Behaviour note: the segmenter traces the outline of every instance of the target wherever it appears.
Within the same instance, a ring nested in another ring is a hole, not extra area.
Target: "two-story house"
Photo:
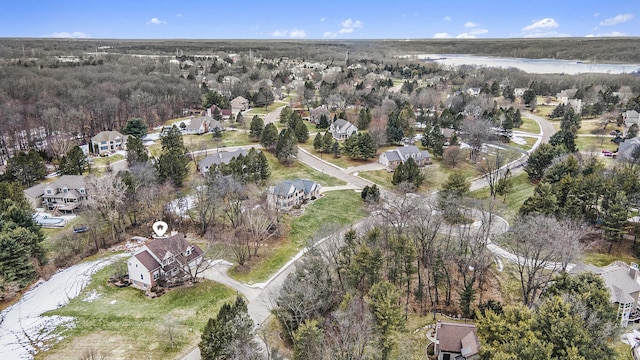
[[[285,180],[278,184],[269,188],[267,192],[267,198],[269,206],[276,209],[284,211],[288,210],[295,206],[301,205],[306,201],[315,199],[320,196],[320,185],[311,180],[303,179],[297,179],[293,180]]]
[[[142,290],[147,290],[157,285],[159,281],[176,279],[185,276],[185,268],[197,266],[203,259],[203,252],[201,248],[196,245],[189,244],[185,239],[185,235],[179,233],[169,237],[158,238],[139,249],[127,261],[129,280],[132,286]]]
[[[112,152],[120,150],[126,150],[126,145],[127,135],[122,134],[117,131],[102,131],[91,138],[91,148],[95,154],[96,153]]]
[[[357,126],[343,119],[338,119],[330,125],[329,131],[332,135],[334,139],[339,140],[345,140],[354,134],[357,134],[358,130]]]
[[[73,212],[82,205],[84,201],[88,199],[88,194],[85,185],[85,177],[80,175],[64,175],[54,181],[49,183],[38,184],[23,191],[26,197],[34,208],[42,207],[48,210],[56,210],[67,213]]]
[[[202,175],[205,175],[213,165],[228,164],[234,159],[241,155],[247,156],[248,152],[243,149],[238,149],[234,151],[221,151],[214,154],[208,156],[199,162],[198,165],[200,171]]]
[[[476,334],[476,326],[473,324],[453,323],[443,322],[439,321],[436,326],[436,345],[435,352],[438,360],[474,360],[480,358],[479,349],[480,351],[480,344]]]

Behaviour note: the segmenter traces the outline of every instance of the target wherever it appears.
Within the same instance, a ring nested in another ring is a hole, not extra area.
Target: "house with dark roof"
[[[619,144],[617,155],[618,153],[618,158],[623,159],[628,159],[626,160],[632,159],[632,154],[636,147],[640,146],[640,137],[637,137],[629,139],[625,139],[621,142]]]
[[[148,290],[155,286],[161,281],[168,281],[183,278],[186,276],[185,268],[197,266],[203,259],[204,251],[197,245],[192,245],[187,242],[184,234],[178,233],[169,237],[158,238],[142,247],[134,253],[132,257],[127,260],[129,280],[132,286],[142,290]]]
[[[91,138],[91,150],[95,153],[112,152],[120,150],[126,150],[126,141],[128,136],[122,134],[117,131],[102,131]]]
[[[199,168],[202,175],[205,175],[213,165],[228,164],[234,159],[241,155],[243,156],[247,156],[247,151],[244,149],[238,149],[234,151],[220,151],[212,155],[210,155],[205,158],[198,163]]]
[[[221,116],[222,120],[229,120],[232,114],[232,109],[222,109],[216,105],[215,104],[208,108],[207,111],[207,116],[214,118],[217,111]]]
[[[332,135],[334,139],[339,140],[344,140],[348,139],[351,135],[357,134],[358,130],[357,126],[343,119],[335,119],[337,120],[330,124],[329,131]]]
[[[599,275],[603,280],[610,293],[610,299],[617,309],[617,317],[620,325],[626,327],[630,321],[640,320],[640,314],[638,311],[638,301],[640,293],[640,272],[637,264],[633,264],[629,265],[621,261],[617,261],[607,266],[601,268],[593,265],[585,264],[578,264],[569,271],[570,274],[579,274],[585,272],[590,272]]]
[[[320,196],[320,185],[311,180],[303,179],[299,179],[291,180],[287,179],[276,185],[271,187],[267,191],[267,198],[269,206],[276,209],[284,211],[289,210],[293,207],[301,205],[306,201],[313,200]]]
[[[436,341],[435,350],[438,360],[472,360],[480,358],[479,349],[480,351],[480,344],[476,334],[476,327],[474,324],[452,323],[438,321],[436,328]]]
[[[33,208],[37,208],[42,207],[48,210],[58,211],[62,213],[72,213],[84,203],[88,198],[87,191],[85,185],[85,177],[81,175],[64,175],[52,182],[39,184],[24,190],[25,196],[29,201]]]
[[[409,145],[407,146],[399,147],[395,149],[387,151],[380,155],[379,162],[384,165],[393,170],[400,164],[405,162],[408,158],[413,158],[417,165],[420,167],[431,164],[431,156],[427,150],[420,150],[414,145]]]
[[[198,134],[198,135],[207,133],[217,128],[221,131],[225,129],[220,122],[214,119],[209,116],[202,116],[200,117],[192,118],[190,121],[182,131],[185,134]]]

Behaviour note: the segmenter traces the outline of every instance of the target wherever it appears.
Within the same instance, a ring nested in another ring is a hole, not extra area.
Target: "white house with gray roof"
[[[628,265],[623,262],[617,261],[607,266],[602,268],[593,265],[585,264],[578,264],[570,270],[570,274],[579,274],[585,272],[590,272],[599,275],[603,280],[610,293],[610,300],[616,306],[618,319],[621,326],[626,327],[629,321],[634,321],[640,319],[640,314],[638,311],[638,301],[640,293],[640,279],[638,265],[634,264]]]
[[[128,136],[124,135],[117,131],[102,131],[91,138],[91,150],[96,153],[112,152],[120,150],[126,150],[126,141]]]
[[[287,179],[276,185],[271,187],[267,191],[267,198],[269,206],[276,209],[284,211],[289,210],[293,207],[301,205],[306,201],[316,199],[320,194],[320,185],[311,180],[303,179],[299,179],[291,180]]]
[[[61,212],[69,213],[73,212],[82,205],[84,201],[88,199],[87,191],[85,185],[85,177],[81,175],[64,175],[52,182],[39,184],[24,190],[25,196],[29,201],[33,208],[43,207],[49,210],[57,210]]]
[[[192,118],[190,121],[182,131],[185,134],[198,134],[198,135],[207,133],[217,128],[221,131],[224,130],[222,124],[218,121],[214,119],[209,116],[200,116],[202,117]]]
[[[200,172],[204,175],[208,172],[213,165],[228,164],[234,159],[241,155],[247,156],[247,151],[243,149],[238,149],[234,151],[221,151],[214,154],[208,156],[199,162],[199,166]]]
[[[380,163],[393,170],[400,164],[405,162],[408,158],[413,158],[417,165],[420,167],[431,164],[431,158],[430,153],[426,150],[420,150],[414,145],[409,145],[407,146],[399,147],[395,149],[387,151],[380,155],[379,162]]]
[[[357,126],[343,119],[338,119],[330,125],[329,131],[332,135],[334,139],[339,140],[344,140],[348,139],[351,135],[357,134],[358,130]]]

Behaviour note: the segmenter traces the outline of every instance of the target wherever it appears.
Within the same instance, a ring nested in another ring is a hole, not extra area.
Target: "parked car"
[[[613,153],[612,152],[607,150],[603,150],[602,153],[605,157],[612,157],[613,155]]]

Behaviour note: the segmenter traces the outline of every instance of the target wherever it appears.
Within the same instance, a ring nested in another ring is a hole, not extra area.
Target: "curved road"
[[[248,311],[256,326],[260,327],[270,315],[271,310],[275,296],[289,273],[294,269],[293,265],[306,253],[307,249],[303,249],[265,283],[250,285],[244,284],[229,277],[227,271],[231,264],[222,262],[204,272],[203,277],[220,283],[232,288],[245,296],[248,301]],[[344,181],[348,184],[360,188],[374,183],[349,173],[349,170],[338,167],[311,154],[307,151],[298,147],[298,160],[317,170]],[[531,151],[538,147],[540,143],[547,143],[555,130],[553,126],[548,120],[531,113],[526,113],[526,116],[536,121],[540,127],[539,139],[534,145]],[[511,253],[488,240],[487,247],[497,258],[502,257],[514,262],[527,261],[516,254]],[[508,230],[509,226],[508,222],[503,218],[494,214],[495,224],[491,232],[491,236],[496,236]],[[189,360],[200,360],[199,348],[195,347],[180,359]],[[522,158],[506,165],[515,171],[521,171],[526,155]],[[282,108],[279,108],[265,117],[265,123],[276,121]],[[482,176],[472,182],[472,188],[480,188],[488,185]],[[331,238],[342,235],[343,230],[338,233],[321,240],[313,246],[318,246]],[[369,218],[366,218],[352,226],[357,228],[367,223]],[[390,196],[391,192],[385,191],[383,195]]]

